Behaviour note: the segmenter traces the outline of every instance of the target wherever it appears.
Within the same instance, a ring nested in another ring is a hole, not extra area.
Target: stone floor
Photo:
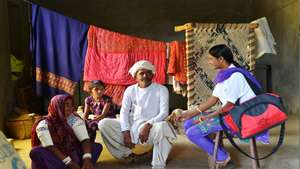
[[[282,147],[272,156],[266,159],[261,161],[261,169],[299,169],[299,123],[299,116],[292,115],[287,122],[286,130],[286,135],[284,143]],[[167,169],[208,169],[207,158],[206,154],[194,145],[187,140],[185,136],[179,135],[177,140],[173,147],[168,160]],[[118,160],[113,158],[107,150],[105,147],[96,165],[95,169],[151,169],[150,165],[151,159],[141,164],[133,164]],[[236,150],[225,140],[225,147],[230,153],[238,168],[239,169],[251,169],[251,160],[241,154]],[[15,146],[22,159],[26,162],[27,167],[30,168],[30,160],[28,156],[29,151],[30,147],[30,140],[15,140]],[[262,145],[258,144],[258,147],[260,155],[268,153],[272,148],[276,142],[278,137],[279,130],[274,128],[271,132],[271,145]],[[239,145],[246,150],[248,150],[248,145],[240,143]],[[101,143],[101,138],[97,137],[97,141]]]

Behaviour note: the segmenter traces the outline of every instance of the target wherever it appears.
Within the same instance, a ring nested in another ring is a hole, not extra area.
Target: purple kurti
[[[110,103],[111,105],[109,111],[107,115],[107,117],[114,118],[115,118],[115,109],[113,103],[112,105],[112,100],[109,96],[103,95],[100,100],[99,102],[96,102],[92,96],[90,96],[85,99],[85,103],[90,107],[93,114],[96,115],[101,115],[104,107],[106,103]]]
[[[109,109],[109,111],[107,115],[108,118],[115,118],[116,116],[116,110],[115,106],[112,101],[112,100],[109,96],[103,95],[100,100],[99,102],[96,102],[92,96],[87,97],[85,100],[85,104],[89,106],[90,107],[90,111],[95,115],[101,115],[104,107],[106,103],[110,103],[111,105]],[[98,128],[98,120],[86,120],[89,133],[90,133],[91,141],[94,141],[96,136],[96,131]]]

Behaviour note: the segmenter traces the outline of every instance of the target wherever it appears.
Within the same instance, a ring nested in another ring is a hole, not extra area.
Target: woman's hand
[[[176,122],[180,122],[184,121],[185,118],[183,114],[176,116],[175,119]]]
[[[185,120],[189,119],[193,117],[193,111],[191,110],[186,110],[182,112],[183,113],[175,117],[175,121],[180,122],[184,121]]]
[[[53,146],[47,146],[49,147],[45,147],[49,150],[54,154],[60,159],[63,161],[64,159],[69,158],[71,157],[67,156],[60,151],[57,147]],[[77,163],[72,160],[67,164],[65,165],[67,165],[69,169],[80,169],[80,167]]]
[[[83,160],[83,164],[81,169],[94,169],[94,168],[91,158],[86,158]]]
[[[79,165],[73,161],[72,161],[67,165],[69,168],[70,169],[81,169]]]
[[[211,117],[209,117],[205,115],[201,115],[198,120],[199,120],[199,122],[205,121],[206,120],[210,118]]]
[[[92,158],[92,153],[91,155],[92,149],[92,145],[89,139],[87,139],[81,142],[82,152],[84,153],[82,157],[83,158],[82,165],[81,169],[92,169],[94,168],[93,165],[91,158]]]

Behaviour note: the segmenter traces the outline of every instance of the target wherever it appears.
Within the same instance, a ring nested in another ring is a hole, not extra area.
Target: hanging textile
[[[106,84],[105,91],[104,95],[105,94],[111,97],[112,97],[113,102],[118,105],[121,106],[122,102],[123,95],[125,91],[125,89],[129,86],[117,85]]]
[[[167,73],[172,76],[175,76],[175,80],[181,84],[186,84],[187,82],[187,78],[186,74],[187,70],[186,59],[186,45],[185,41],[181,42],[177,41],[174,41],[170,43],[169,61]]]
[[[230,47],[233,53],[235,61],[236,61],[241,65],[251,70],[255,69],[254,68],[255,60],[254,56],[255,44],[255,38],[253,29],[251,28],[249,24],[194,24],[193,28],[186,30],[187,54],[187,62],[188,68],[187,72],[188,80],[188,107],[190,108],[194,106],[199,104],[207,99],[212,93],[214,87],[213,78],[215,77],[216,71],[209,65],[207,63],[208,50],[213,46],[220,44],[225,44]]]
[[[166,64],[166,43],[162,42],[144,39],[131,36],[125,35],[95,27],[96,26],[90,26],[88,34],[88,48],[85,60],[84,71],[84,81],[99,80],[103,81],[105,84],[124,85],[130,85],[136,83],[135,81],[128,73],[129,68],[136,62],[140,60],[148,60],[154,64],[156,69],[153,81],[159,83],[164,84],[166,80],[165,70]]]
[[[59,14],[55,12],[36,5],[32,3],[32,25],[31,48],[34,57],[36,73],[36,88],[37,94],[50,97],[60,93],[65,93],[74,94],[76,84],[80,79],[83,68],[83,64],[87,46],[87,33],[89,26],[71,18]]]
[[[268,53],[276,55],[277,53],[275,47],[276,43],[274,38],[272,34],[267,20],[266,17],[262,17],[250,23],[257,23],[259,26],[254,30],[256,39],[256,44],[257,42],[256,49],[256,59],[260,58],[262,56],[266,53]]]
[[[172,82],[173,90],[175,93],[183,96],[186,97],[187,93],[187,86],[186,84],[182,84],[177,81],[176,81],[174,76],[172,76]]]

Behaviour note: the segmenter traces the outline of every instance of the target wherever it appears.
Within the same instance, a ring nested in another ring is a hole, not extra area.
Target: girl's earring
[[[222,63],[224,59],[221,57],[220,56],[219,61]]]

